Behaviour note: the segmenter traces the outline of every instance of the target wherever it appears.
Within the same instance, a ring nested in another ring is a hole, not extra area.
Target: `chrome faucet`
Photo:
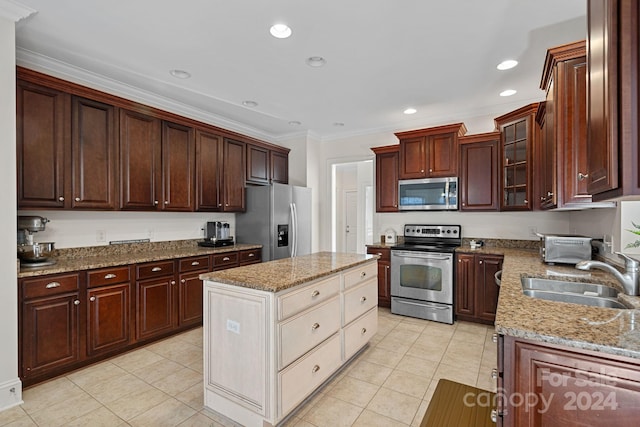
[[[625,272],[624,274],[614,267],[609,264],[603,262],[590,260],[577,263],[575,267],[581,270],[589,270],[593,268],[597,268],[612,273],[622,285],[627,295],[637,296],[640,295],[639,290],[640,264],[637,260],[633,259],[622,253],[618,252],[615,253],[625,259]]]

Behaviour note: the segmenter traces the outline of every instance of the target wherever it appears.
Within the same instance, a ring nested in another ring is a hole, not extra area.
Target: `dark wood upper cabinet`
[[[204,130],[196,129],[196,211],[222,211],[222,198],[221,194],[222,178],[222,137]]]
[[[160,209],[168,211],[193,211],[195,207],[195,144],[193,128],[163,120],[162,127],[162,179],[163,195]]]
[[[376,183],[376,212],[398,212],[398,180],[399,158],[399,145],[390,145],[392,146],[375,147],[371,149],[376,155],[376,175],[375,179]]]
[[[245,150],[245,143],[231,139],[225,138],[223,146],[223,211],[228,212],[242,212],[246,210],[245,197],[245,163],[246,159]]]
[[[70,108],[68,95],[61,91],[19,80],[17,84],[17,174],[18,192],[17,196],[18,208],[66,208],[69,203],[69,180],[65,159],[69,159],[70,149],[68,142]]]
[[[500,155],[500,132],[495,132],[465,136],[459,138],[460,154],[459,184],[460,206],[460,211],[499,211],[499,202],[498,179],[499,172],[498,163]]]
[[[497,129],[501,132],[500,188],[501,192],[500,203],[501,210],[531,210],[534,205],[532,201],[532,181],[533,171],[532,162],[534,149],[540,136],[540,129],[535,120],[539,103],[532,103],[495,119]]]
[[[548,49],[545,61],[540,88],[546,91],[546,99],[543,105],[544,115],[539,110],[536,120],[541,128],[540,148],[537,152],[541,155],[540,164],[536,169],[539,173],[539,195],[540,207],[544,209],[569,207],[591,202],[591,196],[587,191],[587,123],[586,110],[587,76],[586,41],[580,41]]]
[[[161,152],[161,121],[154,117],[143,114],[139,112],[121,109],[120,114],[121,196],[121,208],[127,210],[156,210],[162,195],[161,183],[162,173],[161,163],[162,159]]]
[[[587,121],[588,190],[594,201],[603,200],[623,196],[640,194],[640,167],[638,140],[640,122],[638,101],[640,94],[638,70],[640,66],[639,51],[639,38],[640,8],[636,0],[589,0],[587,4],[588,37],[587,48],[588,63],[587,84],[588,96]]]
[[[118,169],[117,118],[115,106],[84,98],[72,96],[72,115],[71,148],[72,157],[71,170],[72,181],[71,186],[71,208],[99,209],[112,210],[118,208],[118,180],[117,173]]]
[[[263,184],[267,184],[270,182],[271,174],[270,150],[266,148],[250,144],[247,144],[246,148],[247,152],[246,171],[246,183]]]
[[[271,182],[275,182],[284,184],[288,184],[288,151],[279,151],[271,150],[270,153],[271,178]]]
[[[458,137],[466,134],[466,128],[463,123],[455,124],[397,133],[395,134],[400,141],[399,146],[399,179],[411,179],[433,177],[442,177],[457,176],[458,168]]]

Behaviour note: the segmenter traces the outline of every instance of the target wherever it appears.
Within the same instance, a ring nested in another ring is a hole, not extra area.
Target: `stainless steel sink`
[[[601,284],[568,281],[528,277],[523,277],[521,280],[524,294],[530,297],[554,301],[609,308],[626,309],[627,307],[616,299],[619,292],[617,289]]]

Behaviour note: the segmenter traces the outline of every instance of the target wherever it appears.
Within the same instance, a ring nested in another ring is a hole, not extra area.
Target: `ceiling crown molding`
[[[4,17],[15,22],[17,22],[37,12],[37,10],[31,8],[23,5],[15,1],[11,0],[0,0],[0,16]]]

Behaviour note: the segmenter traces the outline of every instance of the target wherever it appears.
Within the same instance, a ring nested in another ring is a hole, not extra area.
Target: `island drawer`
[[[35,279],[25,279],[22,283],[23,295],[25,299],[40,297],[67,292],[75,291],[79,289],[79,276],[76,272],[75,274],[48,276]]]
[[[302,401],[313,391],[335,372],[341,366],[340,338],[339,334],[335,334],[316,349],[305,356],[287,368],[278,375],[279,385],[279,415],[286,414]]]
[[[359,318],[342,330],[344,345],[344,360],[348,360],[352,356],[369,341],[377,331],[378,317],[377,308],[374,307],[361,317]]]
[[[200,257],[195,257],[187,258],[179,260],[179,271],[182,272],[192,271],[199,270],[209,270],[210,262],[210,256],[202,256]]]
[[[233,252],[227,252],[219,254],[213,254],[213,269],[214,271],[238,266],[239,262],[239,256],[237,251]]]
[[[279,364],[279,369],[284,368],[292,362],[336,332],[340,329],[340,298],[336,296],[320,304],[312,309],[303,312],[298,315],[278,324]]]
[[[373,277],[377,277],[377,263],[373,262],[369,262],[371,263],[364,264],[348,271],[344,273],[344,289],[348,289],[359,284],[364,282],[369,279]]]
[[[278,320],[283,320],[333,296],[338,294],[340,290],[340,276],[335,276],[328,279],[319,281],[313,284],[306,286],[302,289],[294,291],[278,297],[277,305],[278,307]]]
[[[173,275],[175,270],[174,261],[162,261],[160,262],[153,262],[142,264],[136,265],[137,275],[137,279],[141,280],[151,278],[164,276],[169,275]]]
[[[377,305],[378,295],[378,281],[374,278],[354,288],[350,289],[344,293],[344,302],[343,327],[366,312]]]
[[[97,270],[88,271],[88,282],[87,286],[90,288],[104,285],[121,283],[130,281],[130,270],[128,266],[123,267],[114,267]]]

